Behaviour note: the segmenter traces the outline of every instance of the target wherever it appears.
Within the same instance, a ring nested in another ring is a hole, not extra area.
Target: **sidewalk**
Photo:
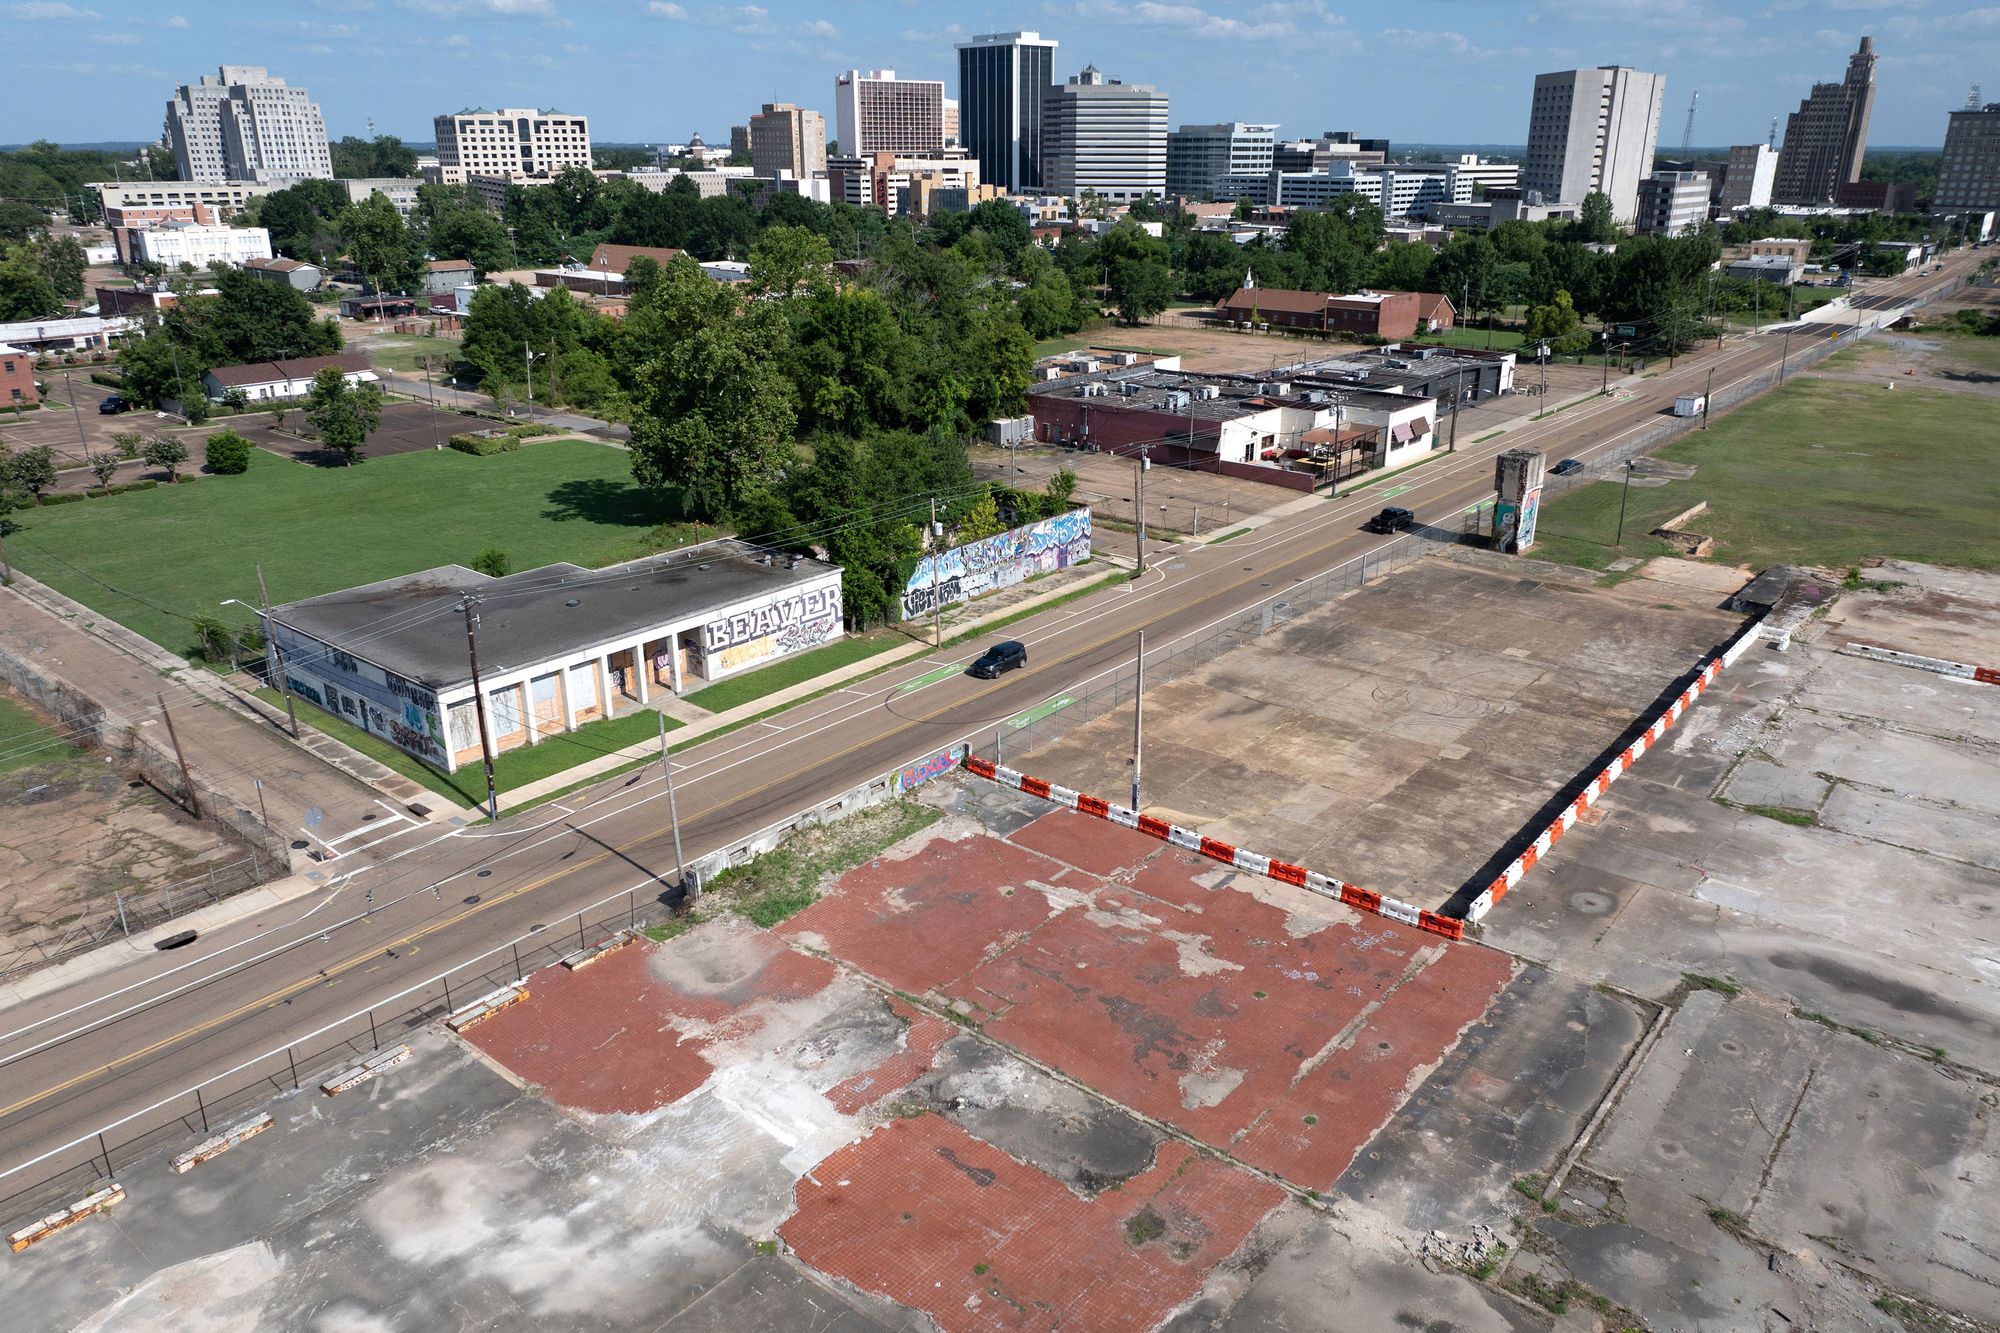
[[[931,643],[915,640],[719,713],[705,714],[669,734],[675,751],[781,707],[933,652]],[[1090,586],[1125,567],[1100,555],[1087,564],[1068,571],[1076,577],[1051,579],[1047,588],[1010,600],[1004,591],[984,600],[977,616],[954,621],[948,611],[943,624],[947,640],[1004,618],[1030,611]],[[649,740],[600,757],[500,795],[497,801],[502,813],[638,761],[658,757],[658,744]],[[1156,558],[1175,548],[1166,545],[1148,553]]]

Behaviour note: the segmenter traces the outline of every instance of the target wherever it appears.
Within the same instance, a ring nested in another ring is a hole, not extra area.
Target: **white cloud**
[[[405,7],[441,17],[529,17],[552,18],[556,16],[552,0],[401,0]]]
[[[31,0],[27,3],[17,3],[9,6],[9,12],[19,18],[27,20],[63,20],[94,21],[102,17],[97,11],[86,9],[77,9],[62,0]]]
[[[190,27],[189,20],[184,16],[176,15],[165,20],[164,26],[173,29],[186,29]]]
[[[93,33],[86,39],[96,44],[112,46],[133,46],[142,44],[145,40],[140,35],[128,32]]]
[[[1076,0],[1075,13],[1083,19],[1170,29],[1195,38],[1250,40],[1292,39],[1309,32],[1312,24],[1333,28],[1345,24],[1343,19],[1315,3],[1273,3],[1253,7],[1243,19],[1210,12],[1194,4],[1153,0]]]
[[[685,21],[689,16],[685,8],[679,4],[670,2],[670,0],[653,0],[648,6],[648,14],[657,17]]]

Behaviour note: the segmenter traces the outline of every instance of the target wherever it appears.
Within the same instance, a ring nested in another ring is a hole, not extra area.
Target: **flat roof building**
[[[979,162],[982,179],[1014,193],[1032,193],[1043,186],[1043,111],[1045,95],[1053,85],[1053,56],[1057,43],[1026,31],[980,35],[958,45],[961,142]]]
[[[434,117],[439,184],[463,185],[476,176],[509,180],[525,177],[550,178],[573,166],[591,170],[593,160],[587,116],[534,108],[476,109]]]
[[[1707,220],[1710,194],[1708,177],[1705,173],[1690,171],[1655,172],[1641,183],[1634,228],[1641,234],[1680,236],[1694,230]]]
[[[268,665],[309,701],[447,773],[479,760],[481,713],[496,752],[538,743],[588,722],[645,707],[655,691],[683,692],[831,641],[842,635],[841,570],[821,561],[766,552],[742,542],[722,541],[596,570],[564,562],[496,579],[454,564],[274,607],[265,617]],[[475,598],[482,688],[473,692],[461,600]]]
[[[1221,183],[1226,177],[1266,175],[1273,167],[1276,126],[1229,122],[1209,125],[1184,125],[1166,135],[1166,191],[1169,195],[1204,200],[1220,200]]]
[[[1989,210],[2000,208],[2000,101],[1951,112],[1939,166],[1938,181],[1932,204],[1934,210],[1964,209]]]
[[[884,151],[914,156],[937,155],[956,134],[956,125],[946,126],[944,87],[942,80],[900,79],[892,69],[847,71],[835,76],[835,138],[841,155],[858,156]]]
[[[1521,185],[1532,201],[1578,204],[1591,192],[1602,192],[1611,199],[1614,221],[1630,224],[1636,214],[1639,182],[1652,172],[1665,80],[1664,76],[1619,66],[1548,72],[1535,77]]]
[[[1043,189],[1077,199],[1088,193],[1118,201],[1165,195],[1167,149],[1169,97],[1150,86],[1128,84],[1109,79],[1092,65],[1045,95],[1042,121]]]
[[[1778,156],[1775,150],[1766,144],[1732,145],[1722,185],[1720,205],[1725,210],[1768,206],[1771,202]]]
[[[800,178],[809,178],[826,171],[827,139],[824,117],[820,113],[787,103],[765,104],[750,120],[750,135],[754,177],[771,180],[785,174]]]
[[[195,182],[253,181],[267,183],[287,183],[303,179],[334,177],[322,111],[305,88],[290,87],[263,67],[223,65],[215,79],[204,74],[196,85],[181,85],[166,107],[165,137],[183,181]]]

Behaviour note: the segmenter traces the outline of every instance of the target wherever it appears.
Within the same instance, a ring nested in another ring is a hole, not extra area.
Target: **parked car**
[[[1572,458],[1560,461],[1551,468],[1552,475],[1568,475],[1583,470],[1584,464],[1579,460]]]
[[[1386,507],[1363,525],[1364,530],[1373,533],[1387,534],[1407,529],[1415,523],[1415,516],[1409,509],[1394,506]]]
[[[972,663],[968,670],[969,675],[983,679],[995,679],[1006,671],[1025,666],[1028,660],[1024,643],[1010,640],[997,644]]]
[[[109,415],[119,414],[127,410],[128,405],[121,396],[114,394],[103,399],[100,403],[98,410],[100,414]]]

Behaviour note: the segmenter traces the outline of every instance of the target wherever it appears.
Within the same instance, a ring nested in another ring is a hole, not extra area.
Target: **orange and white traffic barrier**
[[[1169,822],[968,755],[963,766],[974,774],[1073,811],[1110,822],[1243,870],[1337,899],[1352,908],[1380,915],[1449,939],[1462,939],[1463,922],[1280,860],[1244,849]]]
[[[320,1088],[325,1095],[336,1096],[375,1078],[387,1070],[408,1060],[412,1054],[411,1048],[407,1043],[379,1052],[360,1064],[344,1071],[323,1083]]]
[[[1663,737],[1725,669],[1739,659],[1759,637],[1755,625],[1747,628],[1726,648],[1704,660],[1691,684],[1658,712],[1642,734],[1595,775],[1579,795],[1467,907],[1466,920],[1480,922],[1521,879],[1642,755]]]
[[[263,1113],[214,1136],[190,1150],[171,1159],[170,1165],[175,1174],[183,1174],[195,1166],[206,1162],[272,1127],[274,1123],[271,1113]]]
[[[1849,642],[1839,650],[1842,654],[1855,656],[1884,663],[1987,684],[2000,684],[2000,668],[1982,667],[1967,663],[1913,654],[1866,644]]]
[[[505,1009],[528,999],[530,992],[525,980],[518,980],[499,988],[454,1012],[445,1019],[446,1026],[454,1033],[462,1033]]]
[[[98,1213],[103,1212],[125,1199],[126,1195],[122,1185],[112,1183],[65,1208],[11,1233],[7,1239],[12,1250],[17,1253],[57,1232]]]

